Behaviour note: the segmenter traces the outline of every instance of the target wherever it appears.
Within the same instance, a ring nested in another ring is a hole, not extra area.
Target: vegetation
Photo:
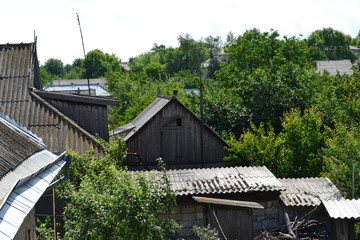
[[[130,59],[129,63],[131,70],[125,71],[120,65],[120,61],[116,56],[96,50],[89,52],[84,60],[78,59],[71,65],[64,66],[60,60],[50,59],[40,68],[43,80],[70,78],[105,77],[110,94],[119,99],[119,106],[111,106],[109,116],[111,129],[128,123],[146,107],[158,94],[171,95],[177,90],[179,100],[200,116],[198,92],[187,93],[186,89],[203,87],[203,109],[206,123],[224,136],[230,145],[229,156],[224,159],[235,165],[250,166],[266,165],[277,177],[311,177],[328,176],[347,197],[360,197],[360,107],[360,64],[354,66],[352,75],[334,75],[316,73],[315,60],[349,59],[354,62],[359,57],[350,51],[350,45],[359,46],[359,34],[355,39],[329,27],[313,32],[306,40],[296,37],[281,37],[277,31],[262,32],[257,29],[251,29],[238,36],[229,33],[225,43],[218,37],[210,36],[197,41],[188,35],[178,36],[179,47],[171,47],[155,44],[150,51]],[[66,210],[66,238],[75,239],[79,234],[88,239],[107,239],[111,236],[128,239],[167,239],[178,228],[173,222],[160,220],[155,217],[159,212],[169,212],[174,203],[174,197],[168,188],[166,179],[149,181],[141,176],[131,175],[121,167],[124,152],[122,143],[111,142],[108,146],[109,151],[104,158],[95,161],[91,154],[83,156],[74,155],[73,179],[64,185],[63,195],[68,203]]]
[[[159,214],[167,214],[171,213],[175,204],[175,195],[170,189],[166,175],[157,176],[147,175],[126,171],[122,166],[122,162],[126,154],[124,143],[120,140],[112,140],[108,143],[103,142],[105,156],[99,159],[90,152],[82,155],[72,152],[72,160],[71,179],[62,185],[60,195],[65,202],[64,219],[65,234],[61,239],[80,239],[171,239],[178,227],[174,220],[157,218]]]

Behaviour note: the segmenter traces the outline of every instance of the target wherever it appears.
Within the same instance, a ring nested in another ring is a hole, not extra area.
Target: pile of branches
[[[301,218],[297,219],[297,218],[292,222],[290,222],[289,218],[287,213],[285,213],[285,219],[286,225],[277,228],[270,231],[266,230],[263,230],[260,235],[254,238],[254,240],[260,240],[283,239],[296,239],[301,240],[318,239],[322,239],[328,237],[328,232],[325,227],[322,223],[316,220],[310,218],[311,212],[312,214],[315,209],[308,214],[307,214]]]

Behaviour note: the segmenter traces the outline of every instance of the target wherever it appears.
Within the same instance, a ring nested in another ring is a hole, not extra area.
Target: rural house
[[[42,138],[49,151],[58,153],[62,152],[68,147],[81,153],[86,152],[91,146],[100,151],[100,147],[90,132],[101,134],[105,137],[109,135],[104,132],[108,125],[94,128],[95,124],[106,124],[108,119],[104,120],[106,105],[114,104],[114,100],[104,99],[100,99],[89,96],[84,96],[80,97],[68,95],[58,95],[50,93],[46,94],[41,91],[37,90],[42,88],[40,76],[39,65],[37,57],[36,43],[23,43],[19,44],[6,44],[0,45],[0,111],[21,124],[27,128],[32,132]],[[79,116],[83,110],[89,111],[84,116],[89,117],[86,122],[82,119],[79,120]],[[99,122],[94,117],[98,112],[103,120]],[[100,128],[102,132],[95,132]],[[77,114],[70,115],[76,111]]]
[[[158,96],[152,103],[135,118],[132,122],[113,130],[111,134],[117,137],[123,137],[130,153],[125,163],[132,170],[140,167],[139,161],[145,168],[152,169],[156,167],[156,159],[162,157],[167,167],[171,169],[182,168],[212,167],[225,165],[223,158],[227,153],[226,149],[227,143],[215,132],[179,101],[176,96]]]
[[[67,160],[64,154],[57,156],[48,151],[42,140],[26,129],[0,113],[0,239],[5,240],[15,239],[24,240],[36,239],[35,224],[35,205],[44,192],[50,189],[55,185],[62,181],[51,183],[65,165]]]
[[[65,80],[53,80],[49,85],[44,88],[45,91],[54,92],[72,93],[76,94],[85,95],[89,95],[89,86],[90,88],[90,95],[93,96],[110,96],[109,92],[105,89],[106,80],[104,79],[67,79]]]

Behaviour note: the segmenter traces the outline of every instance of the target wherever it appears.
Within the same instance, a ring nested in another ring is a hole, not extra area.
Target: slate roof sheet
[[[166,173],[169,179],[172,189],[178,196],[200,194],[217,194],[262,191],[279,191],[284,189],[280,181],[265,167],[225,167],[223,168],[212,168],[190,169],[186,169],[170,170]],[[151,171],[150,174],[160,174],[156,171]]]
[[[80,152],[84,152],[91,146],[98,146],[91,135],[35,93],[32,90],[35,86],[40,87],[39,73],[36,52],[36,47],[34,43],[25,43],[21,44],[10,44],[0,45],[0,111],[24,126],[32,132],[41,137],[51,152],[63,152],[67,146]]]
[[[280,197],[283,202],[286,206],[316,206],[320,205],[322,201],[327,200],[333,199],[335,200],[344,199],[341,193],[331,181],[327,178],[301,178],[297,179],[279,179],[286,189],[287,190],[282,191]]]
[[[331,218],[339,219],[355,219],[360,218],[360,199],[355,199],[351,200],[347,199],[343,199],[339,200],[328,200],[323,202],[325,207]]]
[[[339,71],[339,74],[349,74],[349,75],[353,74],[352,67],[353,65],[350,60],[323,60],[319,61],[316,61],[317,67],[318,72],[323,73],[324,71],[328,71],[330,74],[331,75],[336,75]]]

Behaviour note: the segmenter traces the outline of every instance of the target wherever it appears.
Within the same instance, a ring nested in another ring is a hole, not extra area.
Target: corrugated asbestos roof
[[[340,192],[332,182],[327,178],[301,178],[297,179],[279,179],[286,189],[286,190],[281,192],[280,198],[286,206],[316,206],[320,205],[322,201],[327,200],[335,200],[344,199]]]
[[[234,193],[260,191],[279,191],[284,189],[280,181],[265,167],[228,167],[226,168],[213,168],[191,169],[170,170],[166,173],[169,178],[172,190],[179,196],[185,195],[204,194],[217,194]],[[158,174],[160,172],[152,171],[148,173]]]
[[[325,207],[331,218],[339,219],[337,218],[345,219],[343,218],[351,219],[355,219],[360,218],[360,199],[354,200],[343,199],[341,200],[331,200],[323,201],[323,203]]]
[[[353,67],[353,65],[350,60],[323,60],[321,61],[316,61],[317,67],[317,71],[321,73],[325,72],[323,71],[327,71],[331,74],[329,75],[336,75],[339,71],[339,74],[349,74],[349,75],[353,74],[353,72],[351,68]]]
[[[38,63],[36,53],[36,47],[34,43],[26,43],[22,44],[12,44],[0,45],[0,111],[7,115],[24,126],[32,132],[41,137],[51,152],[63,152],[67,146],[82,153],[88,150],[90,146],[98,146],[91,135],[32,91],[35,83],[39,82],[39,78]]]

